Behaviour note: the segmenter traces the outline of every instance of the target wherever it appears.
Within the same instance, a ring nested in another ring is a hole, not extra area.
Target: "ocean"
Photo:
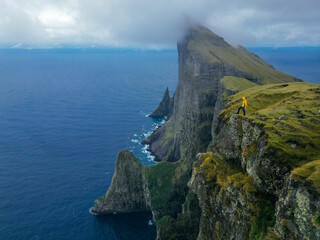
[[[320,84],[320,47],[298,47],[276,48],[265,47],[263,48],[257,48],[249,47],[248,50],[256,54],[263,59],[272,65],[278,70],[282,72],[287,73],[301,79],[306,82]]]
[[[156,228],[147,222],[153,217],[148,213],[102,216],[96,216],[88,212],[95,200],[106,192],[111,183],[117,152],[122,149],[130,149],[140,159],[143,165],[154,164],[152,157],[139,142],[165,120],[146,117],[157,107],[167,85],[172,96],[176,86],[178,75],[177,52],[173,50],[163,51],[143,51],[120,49],[70,49],[36,50],[1,49],[0,54],[0,239],[98,239],[154,239],[156,235]],[[293,48],[289,49],[249,48],[278,69],[313,83],[320,83],[320,48]]]

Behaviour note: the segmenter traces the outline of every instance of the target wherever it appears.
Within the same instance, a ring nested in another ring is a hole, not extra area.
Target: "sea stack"
[[[169,91],[168,87],[167,87],[164,94],[162,99],[160,103],[153,113],[148,116],[153,117],[157,117],[168,116],[171,114],[173,106],[173,98],[170,98]]]
[[[111,185],[106,194],[101,197],[94,202],[94,206],[92,210],[93,213],[101,214],[116,213],[141,212],[146,211],[150,211],[150,207],[147,203],[144,187],[144,178],[142,172],[142,166],[138,158],[135,158],[131,151],[123,150],[118,153],[116,161],[115,172],[113,176]]]

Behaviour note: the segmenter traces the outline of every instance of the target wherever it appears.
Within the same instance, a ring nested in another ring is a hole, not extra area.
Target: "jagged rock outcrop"
[[[153,117],[155,117],[170,116],[172,112],[173,106],[173,98],[170,98],[169,91],[168,87],[167,87],[164,94],[162,99],[160,103],[153,113],[148,116]]]
[[[131,151],[123,150],[118,153],[115,169],[111,185],[108,190],[106,194],[101,197],[94,202],[94,206],[92,212],[100,214],[117,213],[139,212],[144,211],[150,211],[148,196],[148,192],[145,188],[145,180],[142,171],[142,166],[138,158],[135,158]]]

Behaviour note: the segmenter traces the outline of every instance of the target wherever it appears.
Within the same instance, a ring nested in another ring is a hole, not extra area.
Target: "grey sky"
[[[307,45],[320,46],[320,0],[206,0],[27,0],[0,0],[0,46],[13,47],[54,47],[63,45],[82,46],[105,46],[162,48],[175,47],[176,42],[181,36],[188,23],[197,22],[207,27],[233,44],[241,44],[247,46],[303,46]]]

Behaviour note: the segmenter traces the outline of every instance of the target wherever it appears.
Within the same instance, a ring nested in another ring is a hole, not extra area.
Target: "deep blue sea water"
[[[301,79],[306,82],[320,84],[320,47],[300,47],[276,48],[272,48],[268,47],[264,48],[256,48],[250,47],[247,49],[253,52],[266,61],[274,66],[278,70],[289,74]]]
[[[157,106],[167,85],[173,93],[177,83],[177,51],[92,50],[61,50],[0,50],[0,239],[155,239],[155,227],[147,225],[151,214],[136,214],[104,216],[94,216],[88,212],[94,200],[105,193],[111,182],[117,152],[122,149],[130,149],[146,165],[153,164],[151,158],[139,142],[162,121],[145,117]],[[306,49],[281,49],[251,48],[251,50],[272,64],[278,69],[313,83],[320,83],[320,48]]]
[[[0,239],[150,239],[155,239],[155,226],[148,226],[149,214],[137,214],[97,217],[88,212],[94,200],[105,193],[111,181],[117,152],[122,149],[130,149],[139,157],[145,166],[152,163],[139,141],[161,121],[145,117],[158,105],[167,85],[171,91],[175,89],[177,82],[177,51],[148,52],[105,50],[98,51],[64,50],[29,51],[21,50],[1,50],[0,55]]]

